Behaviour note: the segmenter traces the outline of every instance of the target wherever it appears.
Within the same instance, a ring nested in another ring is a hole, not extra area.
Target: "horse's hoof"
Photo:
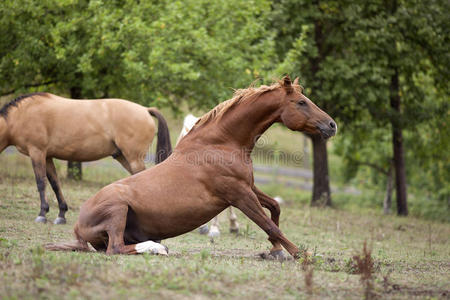
[[[36,223],[46,223],[47,221],[46,217],[42,216],[38,216],[35,220]]]
[[[230,228],[230,233],[238,234],[239,232],[239,228]]]
[[[209,230],[208,226],[209,225],[205,224],[199,227],[199,233],[203,235],[204,235],[208,234]]]
[[[66,224],[66,219],[61,217],[57,217],[54,221],[53,223],[56,225]]]
[[[277,251],[272,251],[268,254],[271,256],[275,259],[280,260],[287,260],[288,258],[288,257],[283,250],[275,250]]]

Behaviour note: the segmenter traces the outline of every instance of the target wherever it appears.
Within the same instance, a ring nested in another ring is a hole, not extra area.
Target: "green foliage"
[[[122,97],[147,105],[167,106],[176,111],[185,103],[189,108],[206,109],[230,96],[232,88],[244,87],[258,77],[267,80],[285,73],[300,77],[306,94],[337,120],[340,129],[333,146],[346,165],[341,175],[347,179],[368,180],[384,190],[385,179],[383,173],[364,166],[370,164],[386,170],[392,157],[391,122],[398,122],[404,129],[404,138],[409,190],[433,201],[439,198],[440,204],[450,206],[450,161],[446,151],[450,148],[449,115],[449,75],[450,55],[448,45],[450,22],[446,12],[450,10],[449,1],[397,1],[397,8],[393,14],[392,3],[379,0],[370,2],[285,0],[272,1],[221,1],[199,0],[173,1],[133,1],[43,0],[8,0],[0,2],[0,94],[43,90],[68,95],[71,88],[79,88],[84,97]],[[398,114],[389,106],[390,78],[395,67],[399,73],[402,110]]]
[[[430,198],[439,199],[450,203],[449,191],[450,173],[449,157],[446,153],[449,147],[450,133],[448,128],[449,108],[448,99],[450,90],[448,85],[450,58],[448,50],[448,36],[449,20],[446,13],[449,9],[449,1],[395,1],[391,2],[379,1],[364,2],[344,1],[322,1],[318,2],[282,0],[275,2],[271,21],[277,30],[276,41],[277,53],[283,61],[277,70],[299,75],[306,86],[305,93],[337,120],[340,132],[335,141],[336,153],[343,158],[345,165],[343,172],[344,178],[351,179],[359,174],[364,178],[370,177],[372,182],[384,188],[385,176],[392,158],[392,144],[391,123],[399,124],[405,132],[404,137],[408,181],[414,193],[422,189],[430,191]],[[390,107],[390,80],[394,70],[398,71],[400,82],[400,97],[402,106],[400,114]],[[370,172],[365,171],[370,164]]]
[[[177,1],[143,1],[137,5],[134,1],[113,1],[53,0],[43,1],[20,0],[16,1],[3,1],[0,5],[0,67],[2,71],[0,77],[0,90],[2,94],[17,90],[23,91],[31,86],[52,83],[49,89],[66,94],[71,87],[80,87],[84,96],[91,97],[101,97],[110,96],[128,98],[146,104],[155,103],[161,106],[171,106],[176,109],[182,100],[196,107],[209,107],[229,96],[231,87],[243,87],[269,68],[272,55],[272,40],[265,25],[270,6],[268,1],[235,1],[220,2],[201,0]]]

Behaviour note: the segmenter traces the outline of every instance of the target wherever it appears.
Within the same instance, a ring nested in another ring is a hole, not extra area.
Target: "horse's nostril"
[[[332,121],[331,120],[329,124],[330,126],[330,127],[334,129],[335,127],[336,129],[336,124]]]

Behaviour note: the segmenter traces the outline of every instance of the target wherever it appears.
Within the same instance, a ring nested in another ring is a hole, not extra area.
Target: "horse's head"
[[[323,138],[327,139],[328,138],[335,135],[337,131],[337,126],[335,122],[328,114],[323,111],[304,95],[301,92],[300,86],[298,84],[298,78],[296,78],[292,84],[289,76],[285,76],[282,80],[281,85],[285,93],[284,106],[282,107],[281,118],[281,122],[286,125],[289,129],[297,131],[302,131],[312,135],[321,134]]]

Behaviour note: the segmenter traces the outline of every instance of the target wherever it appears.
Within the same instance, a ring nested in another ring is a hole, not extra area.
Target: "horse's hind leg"
[[[47,177],[54,192],[58,201],[59,209],[59,214],[57,218],[55,219],[54,224],[64,224],[66,223],[65,214],[68,209],[68,207],[61,190],[60,185],[59,179],[58,179],[55,166],[52,159],[51,158],[47,158],[46,165],[47,173]]]
[[[128,206],[124,205],[120,207],[116,207],[114,212],[110,215],[114,216],[108,220],[109,226],[105,226],[108,228],[106,231],[108,235],[108,244],[106,252],[107,255],[116,254],[133,254],[148,253],[164,255],[168,255],[168,248],[158,243],[152,241],[148,241],[136,244],[125,245],[124,240],[124,234],[126,225],[126,221],[128,210]]]
[[[34,221],[41,223],[46,223],[47,219],[46,218],[46,214],[49,210],[49,206],[45,196],[46,178],[46,154],[42,151],[35,148],[29,149],[29,155],[31,159],[34,173],[39,194],[41,202],[40,211],[38,216]]]
[[[280,243],[294,258],[298,258],[299,254],[299,249],[283,235],[281,231],[272,219],[269,218],[265,213],[260,202],[259,198],[250,187],[242,186],[241,189],[235,189],[240,191],[231,195],[230,196],[229,200],[232,205],[238,208],[262,229],[268,234],[270,242],[275,246],[276,243]]]
[[[279,226],[279,222],[280,208],[278,202],[258,189],[258,188],[254,187],[253,189],[262,207],[266,208],[270,211],[271,215],[271,220],[276,224],[274,225]],[[271,255],[277,258],[283,258],[284,256],[281,244],[279,240],[268,239],[272,243],[273,247],[270,251]]]

